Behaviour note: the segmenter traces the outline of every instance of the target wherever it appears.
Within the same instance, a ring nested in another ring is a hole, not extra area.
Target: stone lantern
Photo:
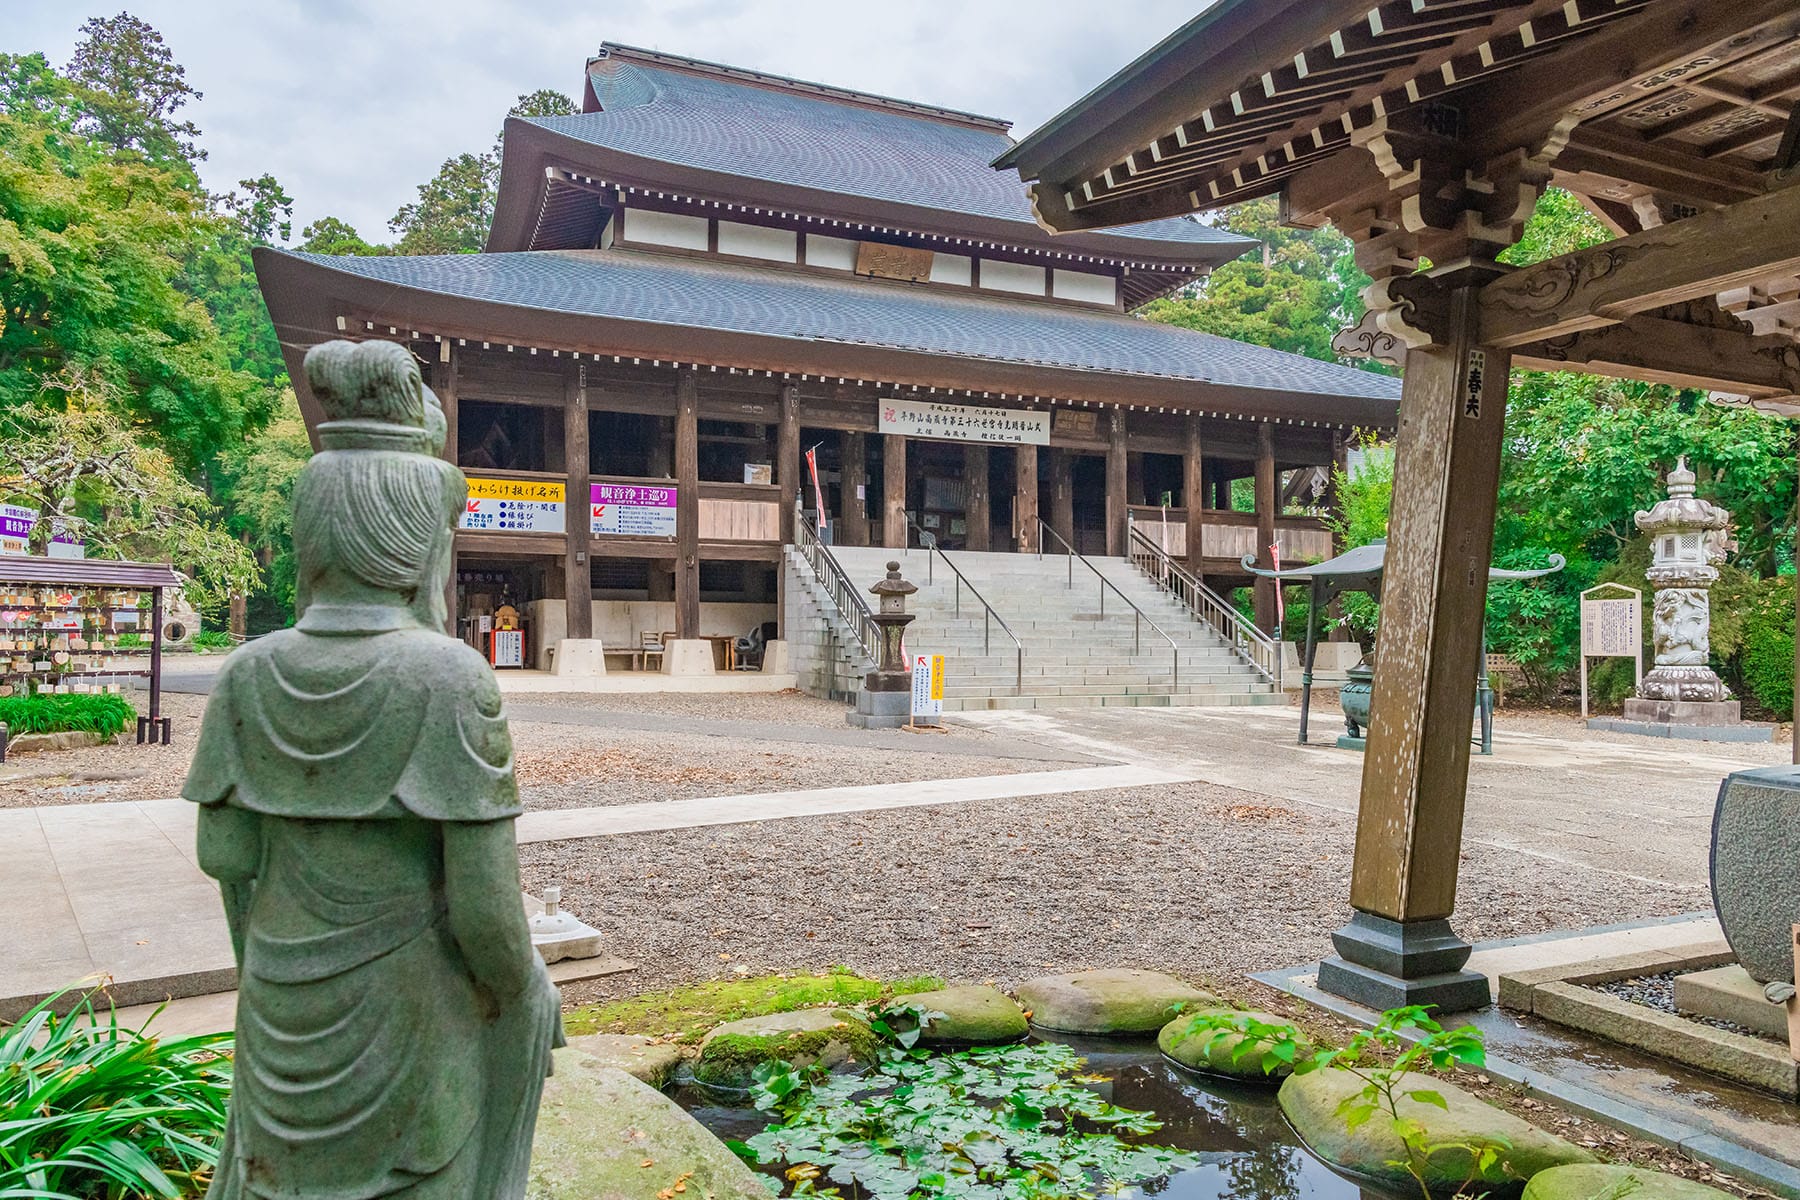
[[[1652,538],[1652,565],[1646,574],[1655,592],[1652,615],[1655,668],[1643,678],[1636,698],[1625,701],[1625,719],[1666,725],[1717,726],[1739,723],[1739,704],[1709,665],[1710,608],[1708,590],[1719,575],[1716,566],[1728,549],[1729,512],[1695,496],[1695,477],[1683,457],[1667,477],[1668,497],[1635,516],[1636,526]]]
[[[878,598],[878,610],[869,616],[880,632],[879,662],[876,669],[867,673],[854,710],[846,716],[851,724],[864,728],[892,728],[908,724],[911,717],[911,673],[903,649],[904,630],[916,617],[905,610],[907,597],[918,591],[917,586],[901,578],[898,561],[889,561],[885,578],[870,587],[869,591]]]

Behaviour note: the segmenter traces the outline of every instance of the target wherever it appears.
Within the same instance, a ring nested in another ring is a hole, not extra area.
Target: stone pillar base
[[[765,674],[785,674],[793,671],[789,644],[784,638],[765,642],[760,671]]]
[[[1403,923],[1358,910],[1348,925],[1331,935],[1339,953],[1321,962],[1318,979],[1320,989],[1379,1011],[1410,1005],[1434,1005],[1434,1016],[1486,1007],[1492,1001],[1486,976],[1463,969],[1472,948],[1453,933],[1447,919]]]
[[[845,716],[852,726],[860,728],[896,728],[913,723],[921,725],[936,725],[938,720],[931,717],[913,718],[911,714],[911,691],[910,676],[903,674],[888,676],[878,671],[869,673],[857,695],[855,709]]]
[[[711,641],[704,639],[672,639],[665,643],[662,665],[662,673],[673,676],[700,676],[716,674],[713,645]]]
[[[606,674],[603,644],[600,639],[579,639],[563,638],[554,645],[552,656],[552,674],[561,677],[577,676],[582,677],[602,676]]]

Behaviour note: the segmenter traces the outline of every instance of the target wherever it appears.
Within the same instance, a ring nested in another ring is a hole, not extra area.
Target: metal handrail
[[[915,521],[911,513],[902,511],[908,526],[918,532],[921,549],[927,551],[928,585],[934,583],[933,555],[943,560],[956,579],[953,607],[953,614],[960,619],[960,594],[965,585],[983,608],[983,655],[990,655],[990,621],[998,624],[1015,646],[1015,695],[1022,694],[1023,643],[996,610],[951,561],[938,543],[936,535],[926,530]],[[905,551],[910,552],[910,544]]]
[[[879,662],[880,632],[860,588],[850,578],[820,538],[812,519],[802,509],[796,513],[794,547],[808,562],[868,660]]]
[[[1200,620],[1224,638],[1235,653],[1279,689],[1282,675],[1282,645],[1239,613],[1236,607],[1175,561],[1134,524],[1130,529],[1130,559],[1155,583],[1169,591]],[[1154,564],[1154,570],[1144,565],[1145,560]]]
[[[1146,624],[1170,645],[1172,653],[1172,691],[1179,688],[1180,645],[1172,636],[1161,628],[1092,563],[1042,519],[1038,518],[1038,557],[1042,559],[1044,551],[1043,535],[1047,534],[1063,547],[1069,557],[1068,576],[1068,587],[1073,588],[1073,564],[1078,560],[1094,574],[1100,583],[1099,598],[1100,617],[1104,618],[1106,592],[1109,588],[1132,609],[1134,616],[1134,654],[1141,653],[1141,627]]]

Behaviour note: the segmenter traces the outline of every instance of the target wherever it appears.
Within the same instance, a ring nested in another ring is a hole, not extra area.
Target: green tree
[[[1277,200],[1268,197],[1226,209],[1224,229],[1260,240],[1263,249],[1216,268],[1208,278],[1177,296],[1154,301],[1142,311],[1146,318],[1330,361],[1336,359],[1329,344],[1339,329],[1356,321],[1362,313],[1360,294],[1369,281],[1355,265],[1350,242],[1333,229],[1297,230],[1279,225]]]
[[[327,255],[344,255],[373,256],[393,253],[390,247],[372,244],[363,239],[352,225],[336,217],[326,216],[305,226],[302,231],[298,249],[306,252]]]
[[[235,502],[227,525],[264,564],[263,590],[284,617],[292,612],[295,592],[296,566],[291,542],[293,492],[300,470],[312,456],[312,447],[292,389],[284,391],[276,417],[257,437],[231,449],[220,468]]]
[[[28,548],[41,554],[54,531],[80,538],[96,556],[172,562],[190,575],[194,602],[221,601],[232,592],[247,589],[256,577],[256,565],[241,543],[224,528],[210,499],[181,474],[172,459],[162,450],[150,445],[124,422],[104,376],[74,372],[57,381],[57,392],[70,398],[68,407],[43,407],[13,412],[0,419],[0,460],[9,465],[9,473],[0,483],[0,496],[40,512]]]
[[[80,92],[83,115],[80,130],[116,152],[134,151],[156,163],[191,172],[191,163],[205,156],[194,144],[200,133],[193,121],[177,120],[177,111],[203,96],[187,83],[185,69],[178,64],[158,31],[127,12],[112,18],[91,18],[81,26],[81,36],[64,74]]]

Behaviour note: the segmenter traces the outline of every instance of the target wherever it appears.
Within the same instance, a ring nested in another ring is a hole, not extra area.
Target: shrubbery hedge
[[[0,724],[7,725],[10,736],[32,733],[79,731],[92,733],[109,738],[115,736],[137,717],[135,707],[121,695],[109,693],[45,694],[0,698]]]

